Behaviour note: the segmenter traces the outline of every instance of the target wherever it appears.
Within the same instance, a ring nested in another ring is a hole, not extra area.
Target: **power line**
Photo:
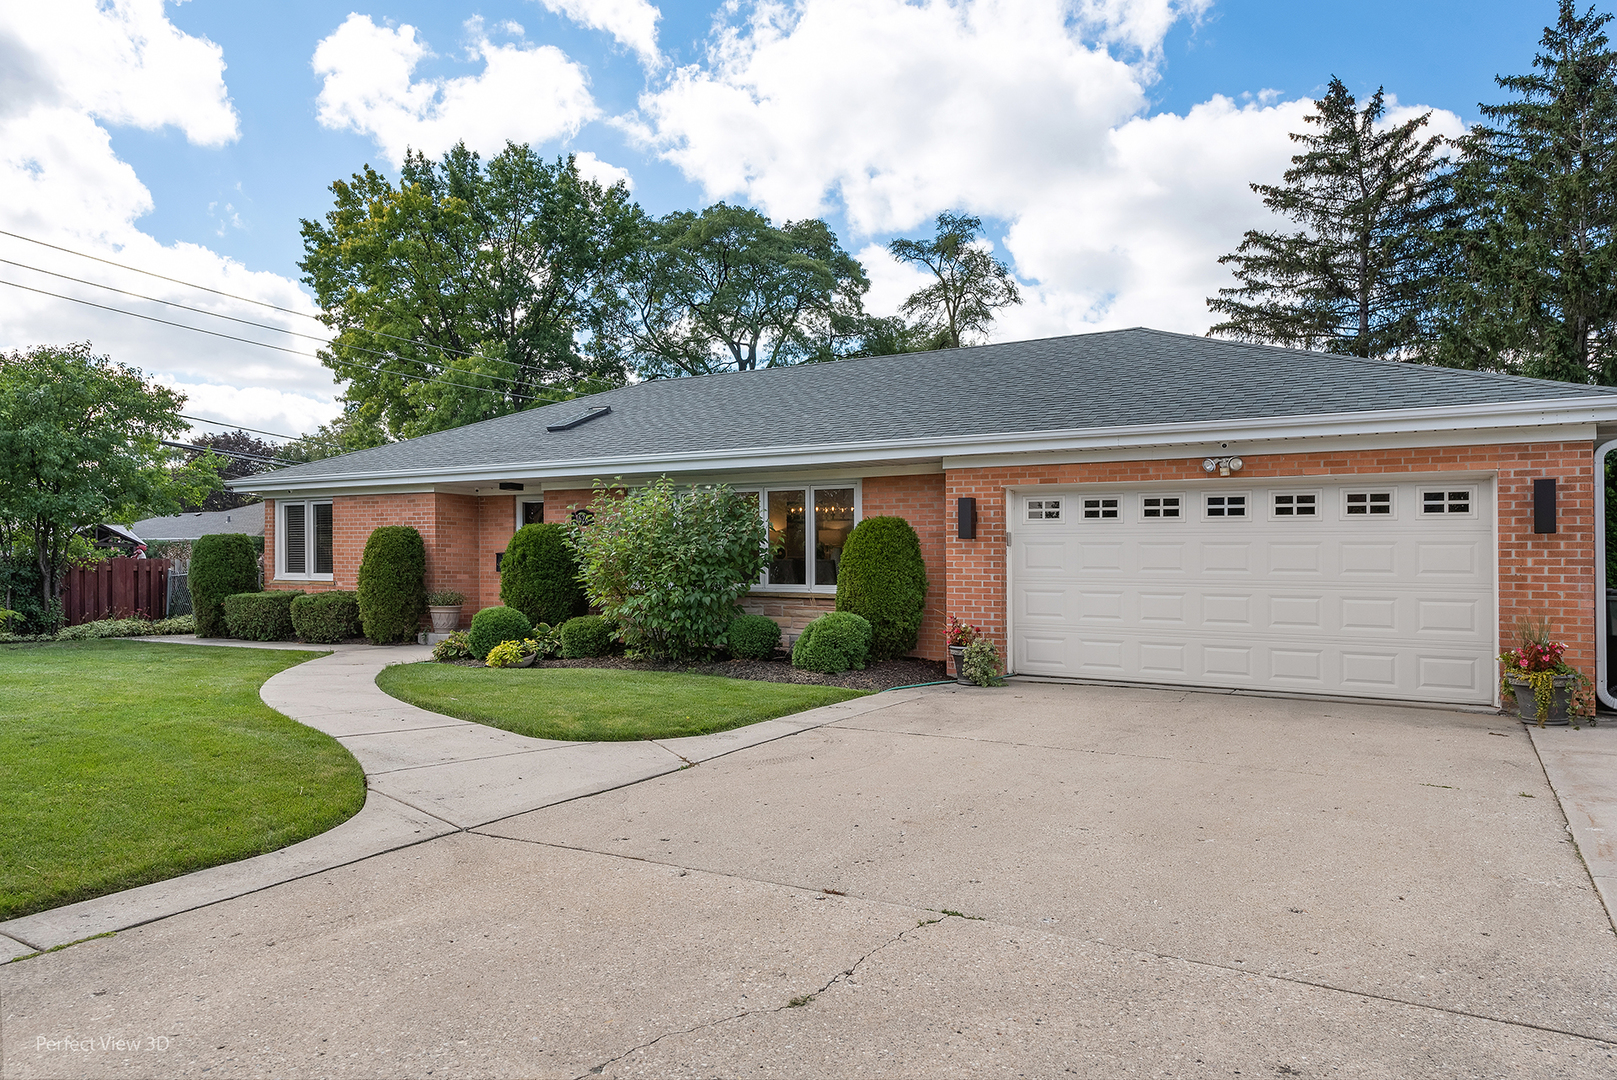
[[[17,267],[131,297],[233,322],[244,325],[314,341],[328,346],[333,345],[334,339],[292,331],[283,328],[194,307],[176,302],[119,289],[111,286],[7,259],[0,259],[0,263]],[[348,344],[345,348],[371,355],[400,359],[429,369],[433,366],[426,361],[396,353],[385,353]],[[438,351],[480,359],[477,354],[436,346],[427,346]],[[497,375],[487,374],[483,376],[516,387],[521,387],[520,381]],[[381,337],[414,343],[412,339],[371,331],[366,331]]]
[[[267,343],[162,319],[0,279],[0,284],[98,309],[207,335],[257,346],[292,355],[320,360],[318,355]],[[491,391],[485,387],[476,387],[440,379],[423,377],[395,371],[387,373],[398,378],[486,393]],[[512,393],[512,398],[535,403],[554,404],[566,399],[550,399]],[[374,372],[381,370],[381,365],[369,366],[346,361],[352,366]],[[358,350],[381,356],[389,355],[366,350]]]
[[[170,277],[58,245],[52,244],[5,230],[0,229],[0,234],[65,253],[173,283],[200,290],[269,309],[299,316],[321,322],[321,317],[309,313],[286,308],[270,303],[225,292],[206,286]],[[412,344],[417,344],[414,339],[373,330],[366,331],[375,336]],[[438,351],[473,358],[480,354],[441,346],[431,346]],[[44,273],[54,273],[35,267],[25,267]],[[11,265],[25,266],[25,264],[11,263]],[[67,277],[67,275],[55,274],[54,276]],[[67,278],[71,280],[80,281],[83,279]],[[167,301],[156,300],[160,303],[170,303]],[[95,286],[103,288],[111,288],[107,286]],[[277,332],[294,333],[290,331],[281,331]],[[85,284],[97,285],[86,281]],[[210,312],[202,312],[206,314],[215,314]],[[148,297],[142,299],[154,299]]]
[[[295,441],[306,436],[293,436],[256,429],[237,424],[232,424],[186,414],[177,414],[180,418],[234,430],[246,431],[291,441]]]
[[[158,440],[162,445],[178,449],[189,450],[204,453],[210,452],[218,455],[242,460],[283,466],[287,466],[295,463],[281,459],[226,450],[214,447],[196,445],[164,440]]]

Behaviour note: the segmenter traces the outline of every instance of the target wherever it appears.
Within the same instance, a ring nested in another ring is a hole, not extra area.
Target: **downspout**
[[[1597,664],[1595,689],[1599,701],[1609,708],[1617,710],[1617,699],[1609,689],[1609,672],[1612,659],[1608,654],[1609,638],[1607,588],[1612,584],[1606,581],[1606,529],[1607,525],[1606,462],[1608,456],[1617,446],[1617,439],[1598,445],[1594,457],[1595,476],[1596,560],[1596,621],[1597,633],[1596,648]]]

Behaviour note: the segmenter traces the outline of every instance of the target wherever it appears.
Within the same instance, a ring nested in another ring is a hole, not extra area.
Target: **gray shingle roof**
[[[265,514],[263,504],[251,504],[244,507],[226,511],[194,512],[171,516],[150,518],[135,522],[129,528],[146,543],[197,539],[204,535],[223,533],[238,533],[250,535],[264,535]]]
[[[646,455],[737,452],[773,447],[889,442],[1217,421],[1263,420],[1398,409],[1564,400],[1613,395],[1613,389],[1262,346],[1139,328],[960,349],[650,382],[254,477],[302,481],[532,463],[641,458]],[[612,412],[566,431],[546,432],[546,427],[603,404]]]

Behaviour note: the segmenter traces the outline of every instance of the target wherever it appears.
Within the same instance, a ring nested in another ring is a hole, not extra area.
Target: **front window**
[[[279,526],[276,547],[280,564],[278,578],[331,578],[333,574],[333,533],[332,502],[283,502],[279,504]]]
[[[761,584],[767,588],[834,591],[844,544],[857,519],[856,492],[853,486],[802,487],[767,489],[758,493],[760,508],[768,527],[769,561]]]

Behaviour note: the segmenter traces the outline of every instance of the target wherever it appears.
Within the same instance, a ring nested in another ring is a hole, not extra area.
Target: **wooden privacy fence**
[[[166,617],[168,582],[171,560],[115,557],[93,565],[71,568],[67,573],[62,597],[66,625],[74,625],[107,618],[145,617],[156,620]]]

